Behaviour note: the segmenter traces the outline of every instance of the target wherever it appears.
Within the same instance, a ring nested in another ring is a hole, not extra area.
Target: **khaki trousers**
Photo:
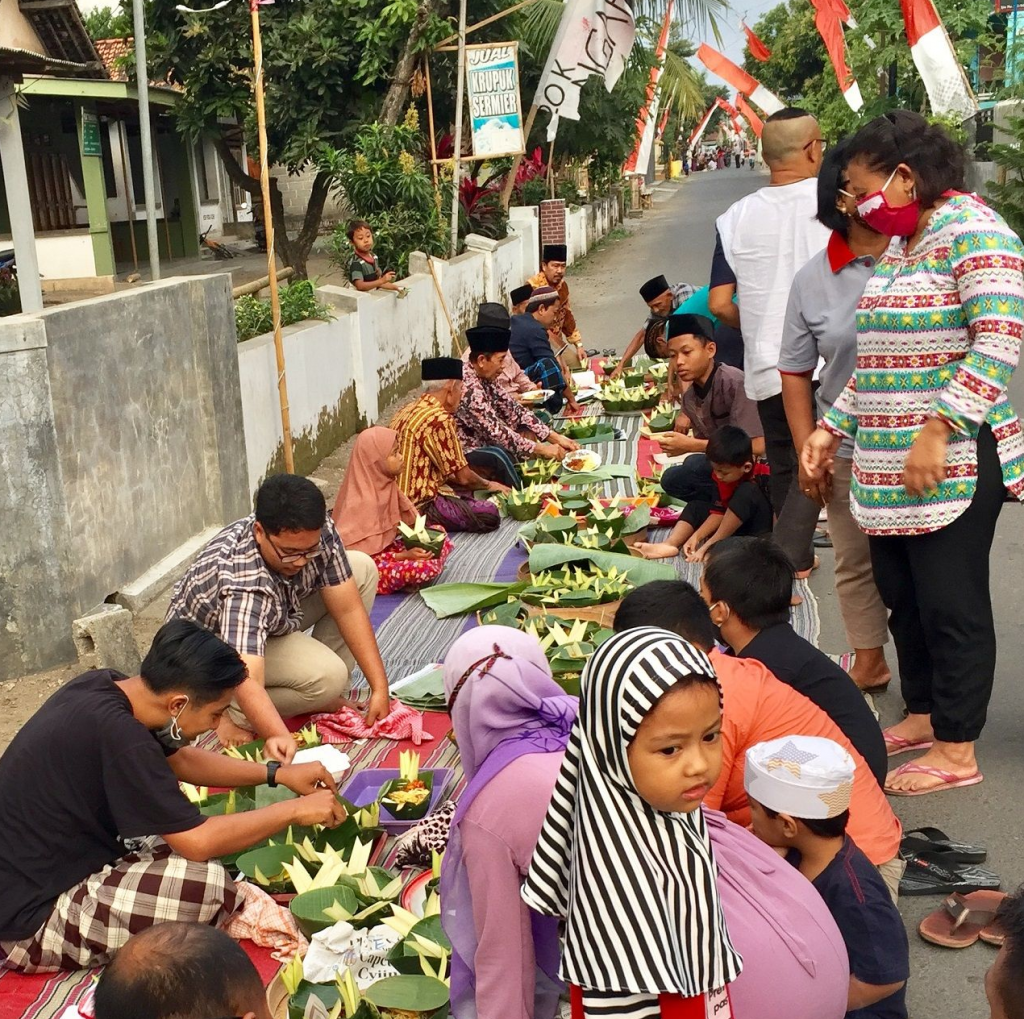
[[[265,689],[283,719],[337,708],[337,702],[348,694],[355,661],[334,620],[327,611],[320,593],[315,592],[301,602],[303,632],[312,625],[312,636],[299,632],[267,639],[265,655]],[[352,574],[367,614],[371,611],[377,591],[378,571],[371,557],[359,551],[346,551]],[[238,725],[246,726],[245,715],[233,703],[229,714]]]
[[[888,614],[875,584],[867,535],[859,528],[850,511],[850,488],[852,472],[852,459],[837,457],[834,461],[834,471],[832,495],[828,505],[828,527],[835,554],[835,585],[849,645],[856,650],[881,647],[888,642]]]
[[[885,883],[894,903],[898,906],[899,896],[899,883],[906,870],[906,862],[898,856],[875,867]]]

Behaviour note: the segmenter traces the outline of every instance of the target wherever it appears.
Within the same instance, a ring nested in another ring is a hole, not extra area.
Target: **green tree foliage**
[[[889,0],[855,0],[849,5],[859,24],[856,30],[845,29],[850,67],[859,82],[865,107],[855,115],[843,98],[822,40],[814,24],[814,9],[807,0],[789,0],[769,10],[753,28],[773,53],[768,63],[755,61],[746,50],[745,68],[789,104],[804,106],[817,116],[826,136],[835,139],[854,129],[860,123],[895,107],[909,108],[928,114],[927,96],[912,59],[906,39],[900,5]],[[992,0],[936,0],[936,6],[965,67],[980,53],[994,51],[997,62],[1004,42],[997,28],[992,26]],[[876,44],[873,49],[866,43],[869,38]]]
[[[999,132],[999,138],[1009,134],[1010,140],[990,145],[991,157],[1006,174],[1003,183],[989,182],[987,188],[998,211],[1017,234],[1024,236],[1024,140],[1024,117],[1017,116],[1009,118],[1008,130]]]
[[[391,72],[404,61],[414,34],[420,47],[429,45],[449,29],[435,11],[433,0],[279,0],[273,4],[259,7],[263,38],[269,157],[272,164],[283,164],[293,173],[312,166],[317,170],[303,224],[296,237],[288,237],[280,192],[271,189],[277,247],[283,260],[304,277],[307,257],[315,239],[340,150],[353,143],[360,126],[378,119],[383,104],[393,105],[392,92],[407,93],[408,80],[391,83]],[[151,66],[171,68],[172,80],[184,88],[176,110],[179,129],[190,140],[206,134],[213,141],[233,182],[257,196],[260,182],[239,165],[227,140],[234,129],[224,120],[243,123],[251,152],[256,151],[252,91],[253,54],[247,7],[241,1],[200,17],[176,11],[176,0],[146,0]]]
[[[82,20],[91,39],[96,40],[115,38],[125,38],[133,35],[133,24],[130,12],[117,8],[98,8],[82,14]]]

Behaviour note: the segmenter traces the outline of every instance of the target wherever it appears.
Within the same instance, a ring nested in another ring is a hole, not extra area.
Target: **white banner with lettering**
[[[517,42],[498,42],[467,46],[467,87],[474,156],[483,157],[515,156],[524,152],[517,60]]]
[[[621,76],[634,41],[636,28],[632,10],[626,0],[566,0],[559,26],[533,104],[551,114],[547,135],[549,141],[554,141],[560,117],[579,121],[579,100],[581,87],[591,75],[603,76],[606,88],[610,92]]]

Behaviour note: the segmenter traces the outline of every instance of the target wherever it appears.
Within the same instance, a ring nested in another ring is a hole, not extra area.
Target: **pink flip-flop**
[[[941,784],[927,788],[915,790],[900,790],[891,788],[887,782],[883,790],[887,795],[900,796],[918,796],[953,789],[977,785],[983,781],[983,776],[979,771],[968,777],[962,777],[941,769],[926,766],[913,762],[909,762],[896,769],[893,775],[893,779],[908,774],[924,774],[941,779]]]
[[[912,740],[897,735],[888,730],[883,730],[883,736],[887,751],[887,756],[891,757],[912,751],[930,749],[933,745],[933,740]]]

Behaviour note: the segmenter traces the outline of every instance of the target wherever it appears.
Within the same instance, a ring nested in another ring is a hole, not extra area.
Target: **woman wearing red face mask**
[[[890,756],[925,749],[926,754],[888,773],[886,791],[898,795],[917,795],[982,782],[973,746],[984,724],[994,676],[996,647],[989,586],[989,552],[1006,489],[1024,498],[1024,436],[1005,389],[1017,363],[1024,320],[1024,246],[1003,219],[975,196],[963,193],[964,156],[958,144],[918,114],[897,110],[870,122],[852,138],[848,152],[847,187],[865,224],[892,238],[857,306],[857,367],[849,383],[803,446],[802,465],[808,478],[823,478],[844,435],[855,440],[850,508],[868,537],[875,580],[890,617],[907,717],[884,733]]]

